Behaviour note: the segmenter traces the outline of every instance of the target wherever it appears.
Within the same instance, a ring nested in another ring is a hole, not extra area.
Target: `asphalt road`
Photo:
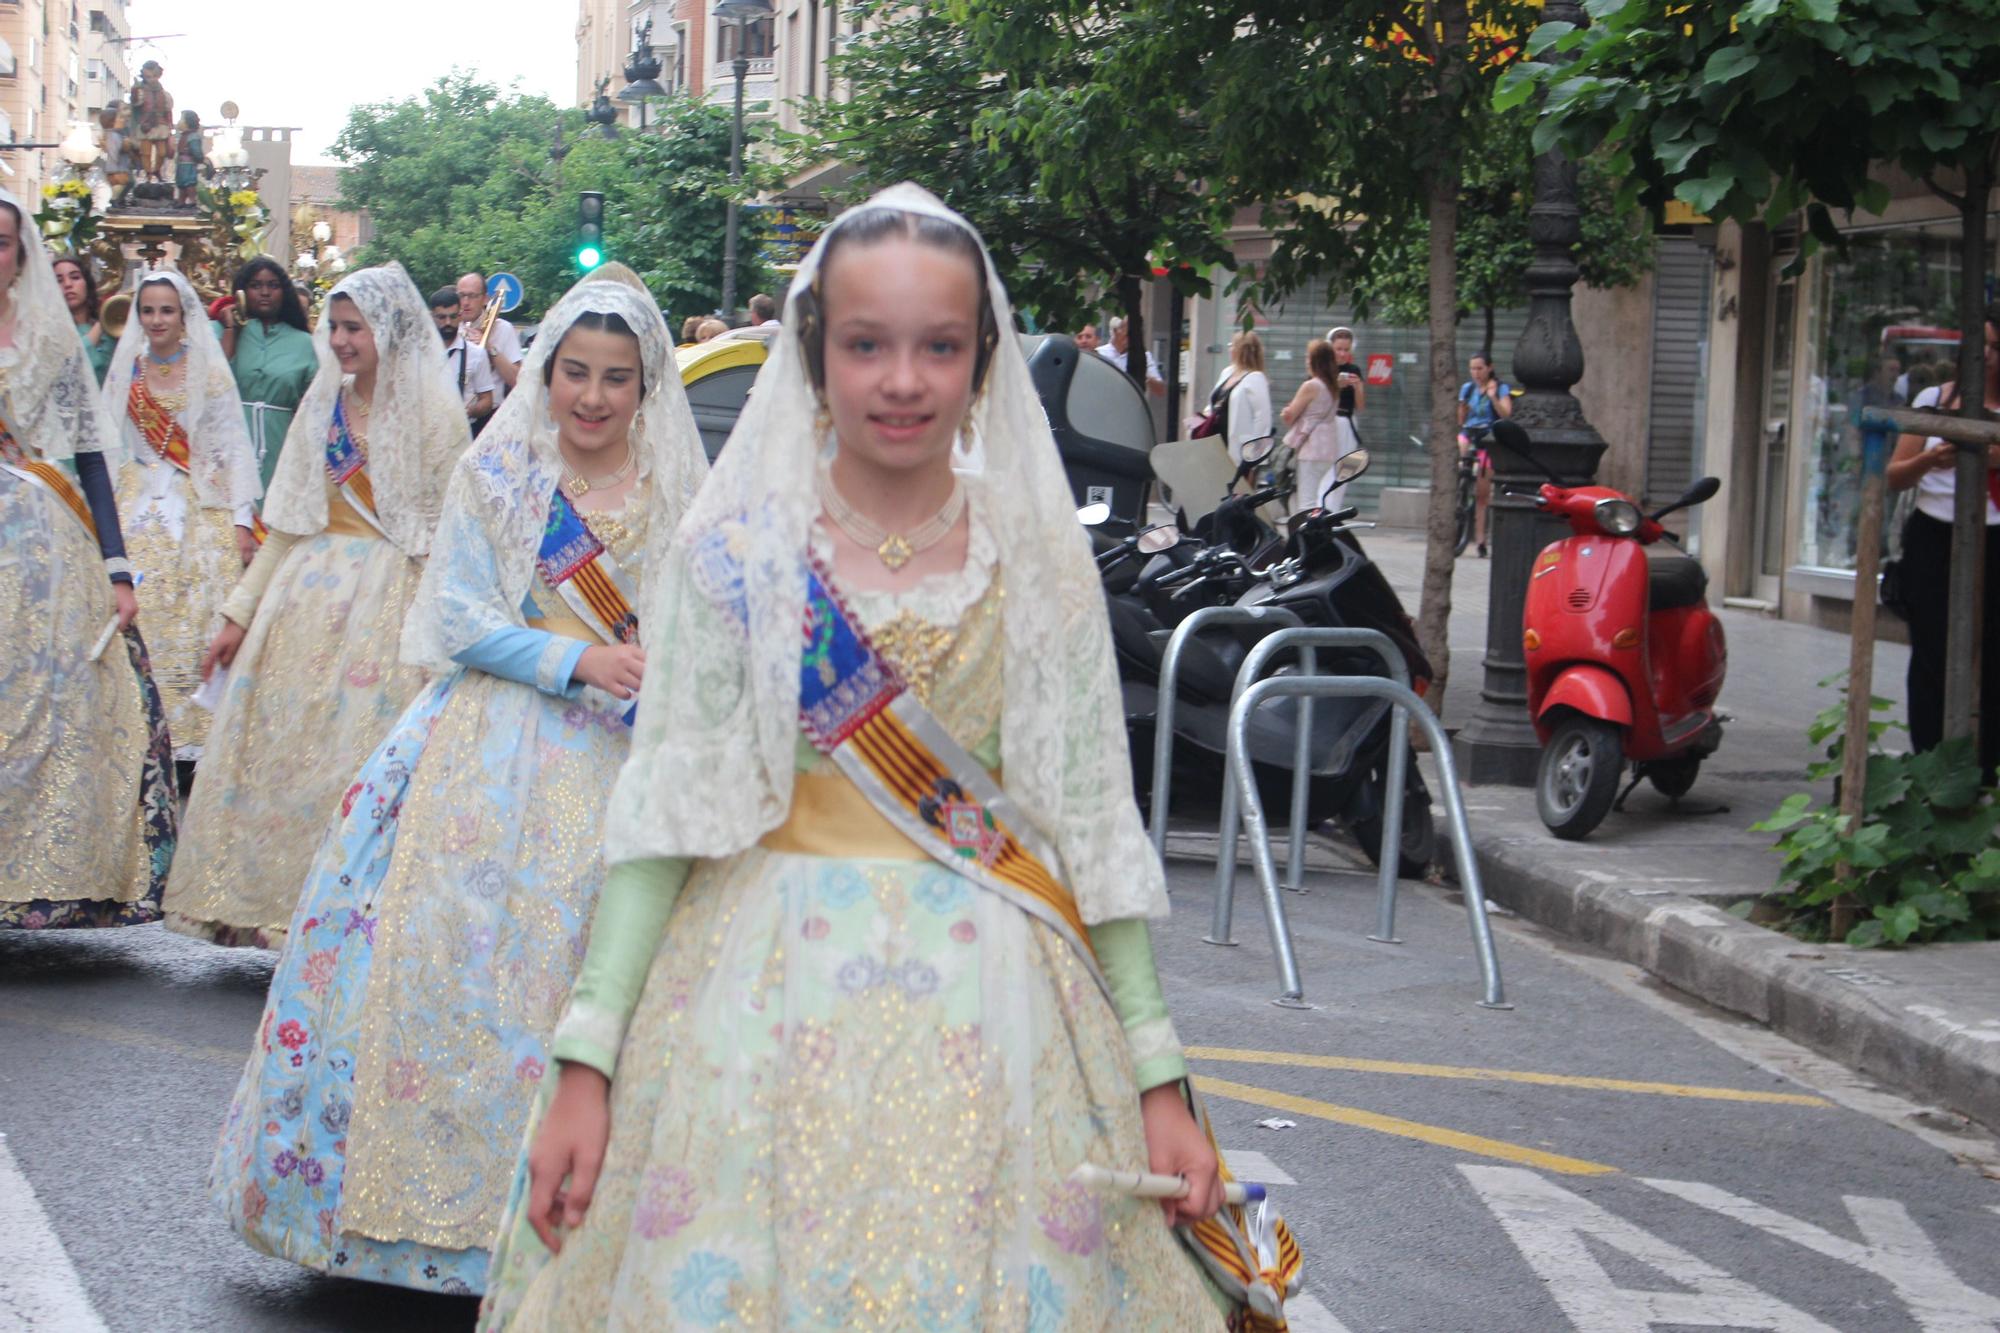
[[[1156,935],[1167,993],[1223,1142],[1246,1177],[1267,1178],[1307,1253],[1309,1296],[1294,1307],[1300,1330],[1632,1330],[1714,1326],[1861,1333],[1999,1328],[2000,1146],[1882,1093],[1776,1038],[1650,990],[1632,969],[1578,953],[1503,919],[1499,945],[1512,1011],[1481,1010],[1463,906],[1448,890],[1414,887],[1403,894],[1399,945],[1369,943],[1374,882],[1358,873],[1318,873],[1289,905],[1311,1009],[1275,1008],[1276,978],[1253,879],[1243,877],[1233,949],[1203,944],[1212,875],[1193,861],[1173,865],[1177,912]],[[209,1208],[203,1186],[214,1137],[258,1018],[269,955],[218,950],[149,928],[0,938],[0,1329],[427,1330],[470,1327],[471,1305],[315,1276],[249,1252]]]

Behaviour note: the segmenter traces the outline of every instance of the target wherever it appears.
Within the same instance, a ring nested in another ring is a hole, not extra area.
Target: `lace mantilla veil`
[[[117,343],[102,389],[103,408],[117,424],[132,460],[145,461],[152,451],[126,412],[135,366],[149,344],[138,314],[139,296],[147,285],[170,283],[178,297],[184,322],[187,406],[178,414],[188,433],[190,449],[189,472],[197,502],[204,508],[236,509],[256,502],[263,489],[233,372],[214,333],[201,300],[183,275],[169,268],[142,273],[130,317]]]
[[[45,461],[66,462],[79,452],[105,452],[117,440],[115,418],[106,415],[97,383],[54,274],[52,255],[34,223],[33,212],[9,191],[0,190],[0,198],[19,215],[23,257],[12,295],[15,313],[14,348],[0,351],[0,377],[4,377],[8,409],[6,426],[19,442]]]
[[[687,510],[708,469],[665,325],[649,293],[624,271],[592,275],[575,285],[545,317],[513,391],[452,472],[430,559],[404,624],[402,659],[438,674],[456,668],[451,655],[474,645],[493,631],[525,624],[520,607],[533,579],[550,497],[563,474],[556,429],[549,413],[544,368],[578,318],[586,313],[616,314],[638,334],[646,390],[632,431],[639,475],[653,478],[647,529],[663,538],[651,544],[641,589],[649,593],[655,570],[650,554]],[[638,607],[642,644],[658,642],[643,604]]]
[[[791,283],[782,330],[717,465],[661,559],[666,572],[647,587],[653,630],[632,749],[615,785],[607,818],[607,860],[613,864],[656,856],[721,857],[746,849],[785,817],[790,804],[798,736],[799,677],[809,528],[820,509],[815,489],[817,401],[804,364],[797,299],[817,281],[826,245],[844,223],[834,221]],[[1013,330],[1011,307],[989,256],[985,276],[1001,336],[973,416],[975,446],[959,462],[977,486],[1004,584],[1004,787],[1057,850],[1085,922],[1166,915],[1165,884],[1133,799],[1123,715],[1102,591],[1060,459]],[[914,184],[879,192],[864,205],[943,219],[977,236],[968,222]]]
[[[429,553],[448,475],[471,440],[462,400],[451,377],[442,342],[425,301],[399,262],[349,273],[328,295],[351,299],[374,336],[378,360],[367,442],[367,471],[382,528],[393,544],[408,557],[421,557]],[[325,446],[343,376],[331,346],[331,324],[323,313],[313,336],[319,367],[290,424],[262,514],[272,529],[303,536],[323,531],[328,522]]]

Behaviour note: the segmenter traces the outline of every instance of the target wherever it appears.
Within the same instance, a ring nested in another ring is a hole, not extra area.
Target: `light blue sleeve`
[[[575,668],[588,645],[582,641],[540,630],[516,626],[494,630],[470,647],[453,655],[453,660],[466,667],[529,685],[544,693],[561,697],[575,697],[583,685],[573,679]]]

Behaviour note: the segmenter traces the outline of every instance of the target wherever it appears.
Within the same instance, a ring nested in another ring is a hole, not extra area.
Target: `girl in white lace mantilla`
[[[306,878],[269,994],[263,1024],[226,1122],[212,1175],[213,1198],[253,1247],[325,1272],[438,1291],[479,1292],[554,1022],[576,972],[603,872],[601,820],[612,779],[629,745],[628,715],[652,631],[615,610],[620,597],[639,607],[646,574],[640,560],[648,530],[677,522],[707,468],[662,321],[645,289],[605,275],[580,283],[549,312],[514,393],[454,470],[403,641],[404,660],[435,674],[349,785]]]
[[[355,773],[409,704],[425,678],[419,668],[399,662],[397,646],[453,467],[471,437],[426,303],[400,264],[351,273],[333,288],[314,338],[320,367],[290,427],[263,511],[271,531],[253,564],[229,596],[202,670],[231,672],[210,735],[165,902],[169,928],[226,944],[279,948],[330,810]]]
[[[1177,1089],[1185,1066],[1155,978],[1146,918],[1165,914],[1162,874],[1135,811],[1104,605],[1066,481],[1015,339],[1005,295],[974,231],[925,192],[904,185],[835,221],[796,276],[774,353],[693,512],[672,540],[654,597],[661,646],[648,661],[635,746],[614,790],[606,843],[612,869],[583,971],[552,1048],[562,1070],[517,1180],[481,1320],[487,1329],[566,1330],[637,1327],[1221,1328],[1225,1316],[1166,1222],[1212,1214],[1220,1199],[1216,1159]],[[1072,933],[932,856],[801,726],[802,679],[833,664],[802,653],[827,624],[825,583],[956,752],[994,773],[1067,893]],[[1170,1206],[1092,1194],[1067,1180],[1083,1160],[1187,1174],[1192,1197]]]
[[[118,478],[118,503],[153,660],[184,785],[205,744],[211,713],[191,700],[201,685],[200,665],[228,593],[256,553],[255,506],[261,492],[256,460],[233,375],[197,295],[182,274],[167,270],[145,275],[134,298],[132,315],[118,343],[102,389],[105,409],[120,425],[126,457]]]

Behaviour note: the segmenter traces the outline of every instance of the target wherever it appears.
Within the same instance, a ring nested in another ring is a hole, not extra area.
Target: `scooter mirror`
[[[1143,553],[1149,555],[1158,554],[1170,549],[1179,544],[1182,536],[1176,527],[1163,525],[1145,531],[1137,538],[1137,547]]]
[[[1276,435],[1269,435],[1245,441],[1242,446],[1241,456],[1245,462],[1260,462],[1269,456],[1276,443]]]
[[[1705,476],[1693,483],[1683,495],[1668,505],[1650,515],[1656,521],[1679,510],[1705,503],[1719,493],[1721,482],[1717,477]]]
[[[1110,504],[1099,501],[1081,506],[1076,512],[1077,519],[1084,527],[1096,527],[1108,521],[1112,512]]]
[[[1370,457],[1366,448],[1356,448],[1340,458],[1335,467],[1335,484],[1344,484],[1353,480],[1363,474],[1370,465]]]

